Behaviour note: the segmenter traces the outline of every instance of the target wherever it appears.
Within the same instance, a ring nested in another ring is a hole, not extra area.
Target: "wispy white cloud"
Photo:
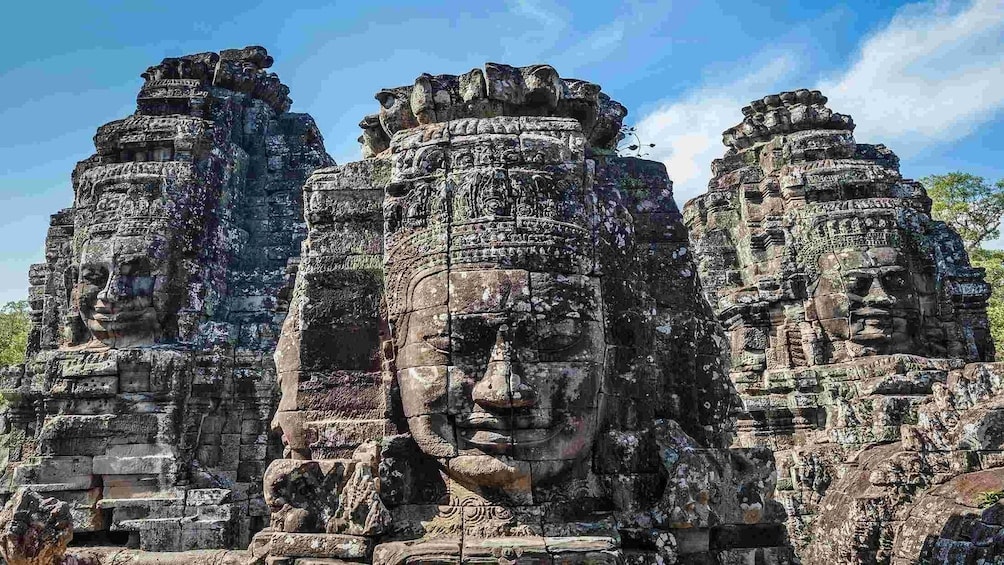
[[[740,108],[774,88],[779,81],[792,72],[795,66],[793,60],[787,56],[781,55],[770,59],[750,73],[728,84],[708,85],[691,91],[680,98],[664,104],[644,116],[635,125],[642,143],[655,143],[656,147],[650,150],[648,157],[664,162],[674,183],[675,196],[679,204],[705,191],[710,175],[710,164],[713,159],[721,156],[724,150],[721,140],[723,130],[741,119]]]
[[[852,114],[857,124],[856,136],[860,141],[885,143],[902,155],[907,156],[929,146],[962,138],[1004,108],[1004,0],[977,0],[961,9],[946,3],[910,5],[899,11],[887,26],[865,40],[855,61],[847,70],[822,82],[819,87],[830,99],[829,105],[839,111]]]
[[[830,98],[829,106],[839,112],[852,114],[857,124],[856,138],[863,142],[884,143],[903,156],[965,137],[980,125],[994,119],[1004,107],[1004,0],[974,0],[963,5],[947,2],[910,4],[900,9],[888,24],[863,40],[857,54],[847,68],[829,75],[815,86]],[[752,71],[732,82],[705,84],[657,107],[636,124],[643,141],[658,143],[650,156],[665,162],[675,183],[679,203],[705,191],[712,159],[722,155],[721,132],[741,119],[740,109],[751,100],[781,90],[802,86],[791,82],[797,69],[789,57],[768,58],[767,65],[751,65]]]
[[[558,31],[566,27],[568,18],[563,15],[556,10],[546,5],[539,0],[515,0],[510,3],[511,10],[514,14],[532,19],[543,27],[552,29]]]

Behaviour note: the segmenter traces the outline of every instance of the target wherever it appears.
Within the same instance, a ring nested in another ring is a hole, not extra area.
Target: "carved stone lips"
[[[528,415],[517,415],[512,418],[481,412],[469,414],[459,415],[454,418],[462,440],[471,446],[488,451],[504,451],[514,444],[525,445],[533,445],[547,442],[561,431],[562,427],[551,422],[546,427],[534,426],[533,418]]]
[[[512,429],[512,418],[508,417],[500,417],[493,414],[481,412],[467,414],[457,415],[455,419],[456,425],[461,428],[491,430],[503,431]]]
[[[127,322],[135,320],[143,316],[145,309],[139,309],[137,310],[124,310],[112,313],[96,311],[90,316],[93,320],[104,323]]]
[[[864,307],[852,311],[852,316],[858,318],[887,318],[891,316],[891,313],[887,310],[871,307]]]
[[[870,307],[862,307],[851,312],[851,321],[861,325],[860,329],[854,332],[853,339],[857,341],[868,340],[885,340],[889,338],[891,329],[892,313],[887,310]]]
[[[532,412],[524,410],[515,410],[510,414],[499,414],[484,412],[477,412],[455,415],[454,420],[457,427],[463,429],[479,429],[501,431],[538,429],[548,429],[553,427],[551,411]]]
[[[117,328],[135,323],[143,318],[150,308],[122,310],[111,313],[104,309],[96,309],[88,316],[90,320],[107,330],[112,330]]]

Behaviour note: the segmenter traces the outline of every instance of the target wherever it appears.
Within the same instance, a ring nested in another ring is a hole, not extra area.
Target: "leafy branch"
[[[653,148],[657,145],[653,143],[646,144],[642,142],[637,133],[636,127],[632,126],[622,126],[620,130],[620,134],[619,138],[623,140],[627,138],[629,145],[618,144],[617,149],[617,153],[622,156],[644,157],[650,155],[643,150]]]

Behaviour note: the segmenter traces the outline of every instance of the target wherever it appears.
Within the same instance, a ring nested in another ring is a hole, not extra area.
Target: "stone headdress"
[[[926,227],[923,216],[897,199],[875,198],[828,203],[807,208],[804,215],[799,215],[791,232],[791,244],[789,249],[797,274],[804,275],[810,282],[819,276],[818,261],[821,256],[827,253],[853,249],[860,250],[876,247],[890,247],[903,250],[912,256],[922,259],[933,256],[929,245],[921,236]]]
[[[384,204],[387,286],[387,294],[391,315],[399,313],[407,300],[408,288],[423,276],[450,268],[484,265],[585,275],[593,271],[593,229],[586,211],[583,156],[585,140],[575,119],[527,120],[514,119],[484,120],[474,132],[475,119],[422,126],[398,133],[391,144],[392,178]]]

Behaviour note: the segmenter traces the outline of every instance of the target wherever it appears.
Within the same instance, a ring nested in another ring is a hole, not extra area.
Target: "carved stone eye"
[[[568,349],[580,342],[583,336],[583,331],[582,324],[579,320],[572,318],[565,318],[558,321],[540,323],[538,327],[538,348],[543,351],[556,352]]]
[[[80,273],[80,277],[81,281],[101,287],[103,287],[108,283],[109,271],[104,266],[82,266]]]
[[[883,286],[886,290],[891,292],[896,291],[896,292],[905,290],[908,286],[907,282],[902,273],[891,273],[884,276],[882,280]]]
[[[450,354],[451,342],[449,335],[438,335],[425,336],[424,340],[427,344],[437,351],[444,354]]]
[[[849,277],[847,280],[847,292],[859,295],[866,295],[872,283],[872,277],[864,275],[855,275]]]

